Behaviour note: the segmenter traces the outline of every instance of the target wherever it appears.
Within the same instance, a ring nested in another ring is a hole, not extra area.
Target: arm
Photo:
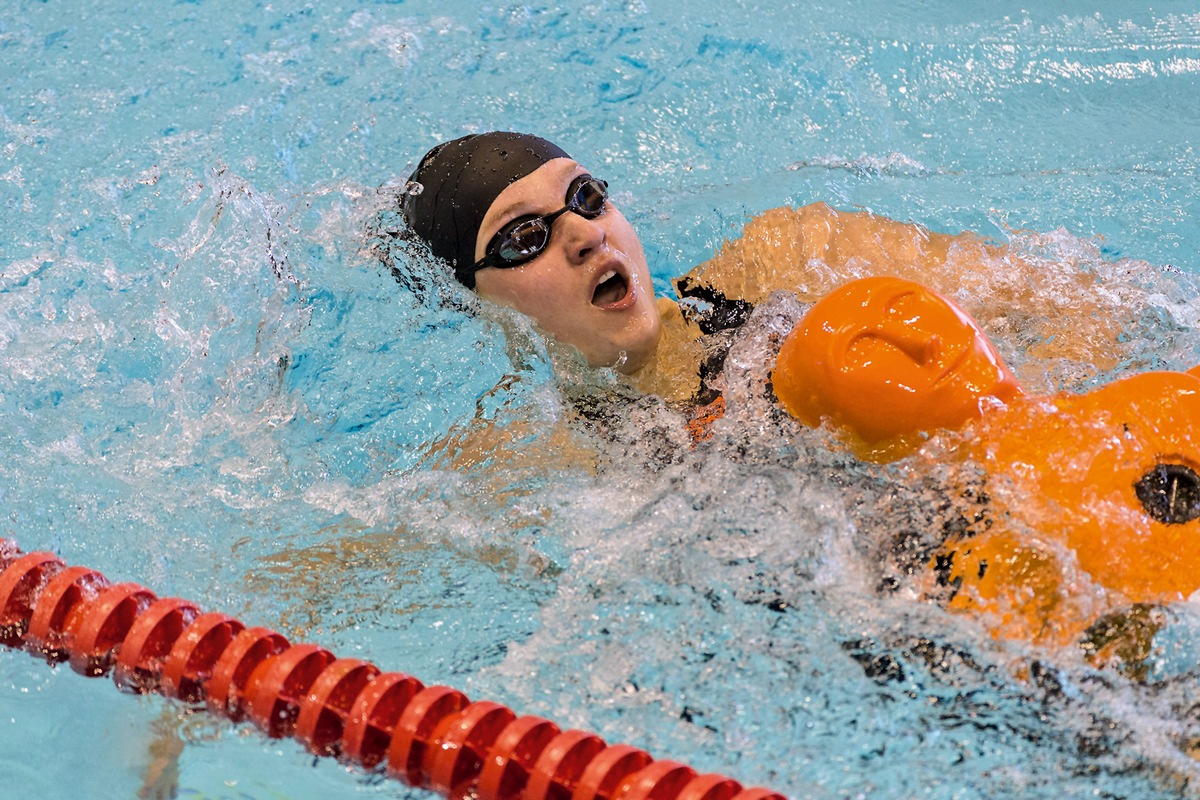
[[[727,241],[713,258],[699,265],[680,280],[690,280],[708,286],[726,295],[757,303],[779,289],[796,292],[803,300],[814,301],[851,277],[869,274],[895,275],[929,283],[928,276],[944,266],[952,243],[983,249],[983,240],[972,234],[951,235],[934,233],[918,225],[903,223],[864,212],[840,212],[822,202],[795,209],[783,207],[769,210],[747,222],[740,239]]]

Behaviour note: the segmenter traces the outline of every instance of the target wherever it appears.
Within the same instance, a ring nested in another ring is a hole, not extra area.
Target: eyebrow
[[[498,226],[501,227],[509,221],[519,217],[538,213],[530,209],[530,204],[529,199],[521,199],[523,200],[511,201],[500,207],[494,218],[498,221]]]

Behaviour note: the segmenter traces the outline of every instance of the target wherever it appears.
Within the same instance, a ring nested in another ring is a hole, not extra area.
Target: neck
[[[699,366],[704,355],[698,326],[685,320],[677,304],[672,300],[661,298],[657,301],[663,332],[653,356],[644,366],[626,376],[629,383],[640,392],[657,395],[669,402],[685,402],[694,395],[699,385]]]

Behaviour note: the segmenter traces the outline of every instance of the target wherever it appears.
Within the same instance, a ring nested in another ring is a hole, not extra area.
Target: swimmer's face
[[[647,363],[653,356],[662,332],[646,258],[639,240],[631,225],[610,200],[600,215],[592,219],[568,211],[554,219],[547,248],[531,260],[515,268],[485,267],[475,274],[477,294],[522,312],[533,318],[545,332],[561,342],[578,348],[592,367],[617,366],[622,372],[633,372]],[[520,217],[549,214],[562,208],[573,180],[587,171],[572,159],[556,158],[504,189],[488,209],[476,237],[476,261],[484,256],[488,245],[501,228]]]
[[[801,321],[780,353],[776,391],[786,408],[804,422],[813,426],[828,417],[869,443],[941,428],[955,428],[981,415],[981,400],[987,396],[1006,402],[1021,393],[1018,384],[980,329],[964,312],[946,298],[914,282],[893,278],[867,278],[845,285],[818,302]]]

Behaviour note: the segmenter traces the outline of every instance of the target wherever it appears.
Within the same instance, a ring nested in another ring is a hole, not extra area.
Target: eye
[[[587,176],[582,176],[573,185],[573,192],[570,196],[568,205],[574,208],[577,213],[589,218],[597,216],[603,211],[607,198],[606,185],[603,181]]]
[[[532,217],[515,221],[502,230],[498,236],[500,240],[499,255],[506,260],[511,260],[535,254],[541,250],[546,244],[548,230],[543,219],[539,217]]]
[[[1166,524],[1181,524],[1200,518],[1200,476],[1188,466],[1180,464],[1158,464],[1143,475],[1135,485],[1136,494],[1143,507],[1151,517]]]
[[[846,366],[850,368],[860,369],[872,366],[883,351],[887,348],[887,344],[877,335],[873,333],[863,333],[854,337],[847,347],[845,356]]]

